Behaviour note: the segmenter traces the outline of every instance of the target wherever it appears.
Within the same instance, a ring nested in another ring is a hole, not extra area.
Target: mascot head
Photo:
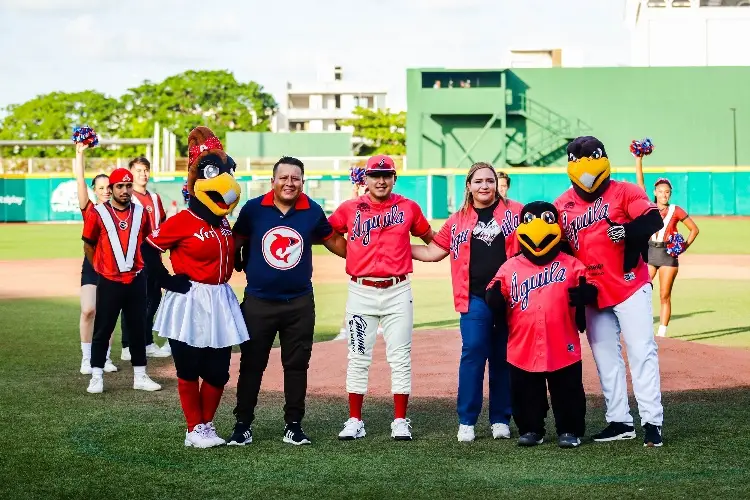
[[[589,200],[594,199],[605,190],[609,183],[611,170],[609,161],[603,143],[593,136],[582,136],[573,140],[567,147],[568,163],[567,173],[576,192],[583,198]]]
[[[224,152],[222,144],[212,131],[208,127],[198,126],[190,132],[188,140],[189,157],[187,190],[190,196],[198,201],[216,216],[223,217],[230,213],[237,205],[240,199],[241,189],[233,175],[236,167],[235,161]]]
[[[535,201],[524,205],[521,214],[521,222],[517,229],[517,237],[520,243],[522,253],[531,261],[537,264],[544,264],[556,258],[560,251],[561,229],[558,222],[559,216],[555,206],[547,202]]]

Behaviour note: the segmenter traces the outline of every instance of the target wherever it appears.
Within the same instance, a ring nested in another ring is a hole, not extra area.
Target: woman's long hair
[[[477,162],[471,166],[467,174],[465,184],[465,196],[463,205],[461,210],[465,212],[469,210],[473,206],[474,200],[469,187],[476,171],[486,168],[492,170],[496,184],[495,200],[501,199],[501,197],[497,189],[498,179],[498,175],[496,170],[491,164],[484,162]]]

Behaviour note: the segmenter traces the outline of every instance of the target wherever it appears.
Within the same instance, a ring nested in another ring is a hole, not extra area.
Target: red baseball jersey
[[[221,227],[215,228],[188,209],[178,213],[164,222],[160,228],[154,230],[145,240],[161,252],[170,251],[170,260],[174,273],[187,275],[192,281],[214,285],[227,283],[232,274],[234,266],[234,240],[230,226],[226,218],[221,220]]]
[[[417,203],[400,195],[391,194],[388,200],[382,203],[376,203],[367,195],[343,202],[329,218],[329,222],[335,231],[348,235],[347,242],[346,271],[352,277],[372,277],[383,278],[410,274],[413,270],[410,235],[421,237],[428,233],[431,227]]]
[[[651,236],[651,241],[658,242],[667,242],[670,236],[677,233],[677,224],[687,218],[688,214],[679,206],[670,204],[663,209],[658,209],[663,220],[664,226],[660,231]]]
[[[85,218],[87,214],[87,212],[95,206],[93,202],[90,200],[88,200],[84,208],[81,209],[82,216]]]
[[[151,231],[150,221],[142,207],[131,203],[129,208],[121,211],[114,208],[107,202],[96,205],[86,211],[82,239],[95,247],[93,266],[96,272],[107,279],[127,284],[131,283],[144,266],[140,250],[140,246],[143,240]]]
[[[641,259],[632,271],[625,273],[623,268],[625,241],[614,243],[607,234],[609,227],[606,216],[614,223],[622,223],[629,222],[649,211],[656,209],[656,205],[649,200],[644,190],[634,184],[611,180],[609,186],[602,195],[592,202],[585,201],[571,188],[561,195],[554,203],[560,214],[560,224],[564,234],[572,249],[575,256],[587,266],[587,278],[599,289],[598,304],[600,308],[614,306],[624,301],[650,280],[646,263]]]
[[[581,360],[581,346],[575,319],[575,307],[569,306],[568,288],[577,286],[580,277],[585,275],[585,266],[578,259],[561,252],[554,261],[544,267],[534,264],[522,255],[511,258],[502,265],[488,287],[499,281],[501,292],[506,301],[509,333],[507,349],[507,359],[509,363],[521,369],[532,372],[548,372],[558,370]]]
[[[516,235],[516,230],[520,223],[520,216],[524,205],[514,200],[506,199],[505,206],[501,201],[500,206],[502,209],[502,219],[501,230],[505,236],[506,254],[509,258],[520,252],[520,243]]]
[[[143,194],[133,190],[132,202],[143,207],[148,213],[152,229],[158,229],[162,223],[166,220],[166,214],[161,199],[157,193],[147,191]]]

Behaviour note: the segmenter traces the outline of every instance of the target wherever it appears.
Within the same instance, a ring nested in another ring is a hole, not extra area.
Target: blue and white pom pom
[[[641,157],[649,155],[653,152],[654,146],[650,138],[646,138],[641,141],[634,140],[631,142],[630,149],[631,154],[636,157]]]
[[[677,233],[670,236],[667,243],[666,248],[666,253],[672,257],[676,257],[685,251],[685,239],[681,234]]]
[[[89,147],[93,147],[97,146],[99,141],[97,135],[93,129],[87,126],[81,127],[74,127],[72,139],[74,143],[82,143],[88,145]]]
[[[188,184],[186,180],[182,188],[182,193],[184,200],[186,204],[188,203],[190,198],[190,194],[188,190]]]
[[[360,186],[366,185],[365,176],[365,167],[352,167],[350,173],[350,179],[353,184]]]

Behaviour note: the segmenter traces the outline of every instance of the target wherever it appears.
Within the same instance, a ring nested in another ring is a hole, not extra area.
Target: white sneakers
[[[80,373],[86,375],[92,374],[92,369],[90,359],[83,358],[81,362]],[[113,372],[117,372],[118,368],[113,363],[110,359],[106,359],[103,371],[108,373]]]
[[[171,356],[171,348],[168,341],[161,347],[158,346],[154,343],[150,344],[146,346],[146,353],[147,357],[160,358],[165,358]],[[131,355],[128,347],[123,347],[121,354],[121,360],[126,361],[131,361]]]
[[[475,440],[475,430],[474,426],[460,424],[457,436],[458,442],[471,442]],[[511,435],[509,426],[501,423],[496,423],[491,425],[492,433],[494,439],[509,439]]]
[[[186,447],[207,448],[218,446],[225,444],[225,440],[219,437],[212,422],[207,422],[209,423],[196,425],[192,432],[186,432],[184,444]]]
[[[133,389],[137,390],[152,391],[156,391],[161,390],[162,386],[153,381],[147,374],[143,373],[144,374],[135,374],[134,376]]]
[[[511,435],[510,429],[507,424],[500,423],[496,423],[491,425],[493,437],[495,439],[510,439]]]
[[[353,417],[346,421],[344,425],[344,429],[340,432],[338,436],[340,440],[352,440],[360,438],[367,436],[366,435],[365,429],[363,421]]]
[[[475,437],[475,433],[474,426],[461,424],[460,423],[459,428],[457,435],[458,442],[470,442],[474,441]]]
[[[410,432],[411,427],[409,419],[398,418],[393,421],[391,425],[391,437],[397,440],[412,440],[411,430]]]
[[[92,377],[88,386],[87,391],[88,393],[97,394],[103,392],[103,377]]]

